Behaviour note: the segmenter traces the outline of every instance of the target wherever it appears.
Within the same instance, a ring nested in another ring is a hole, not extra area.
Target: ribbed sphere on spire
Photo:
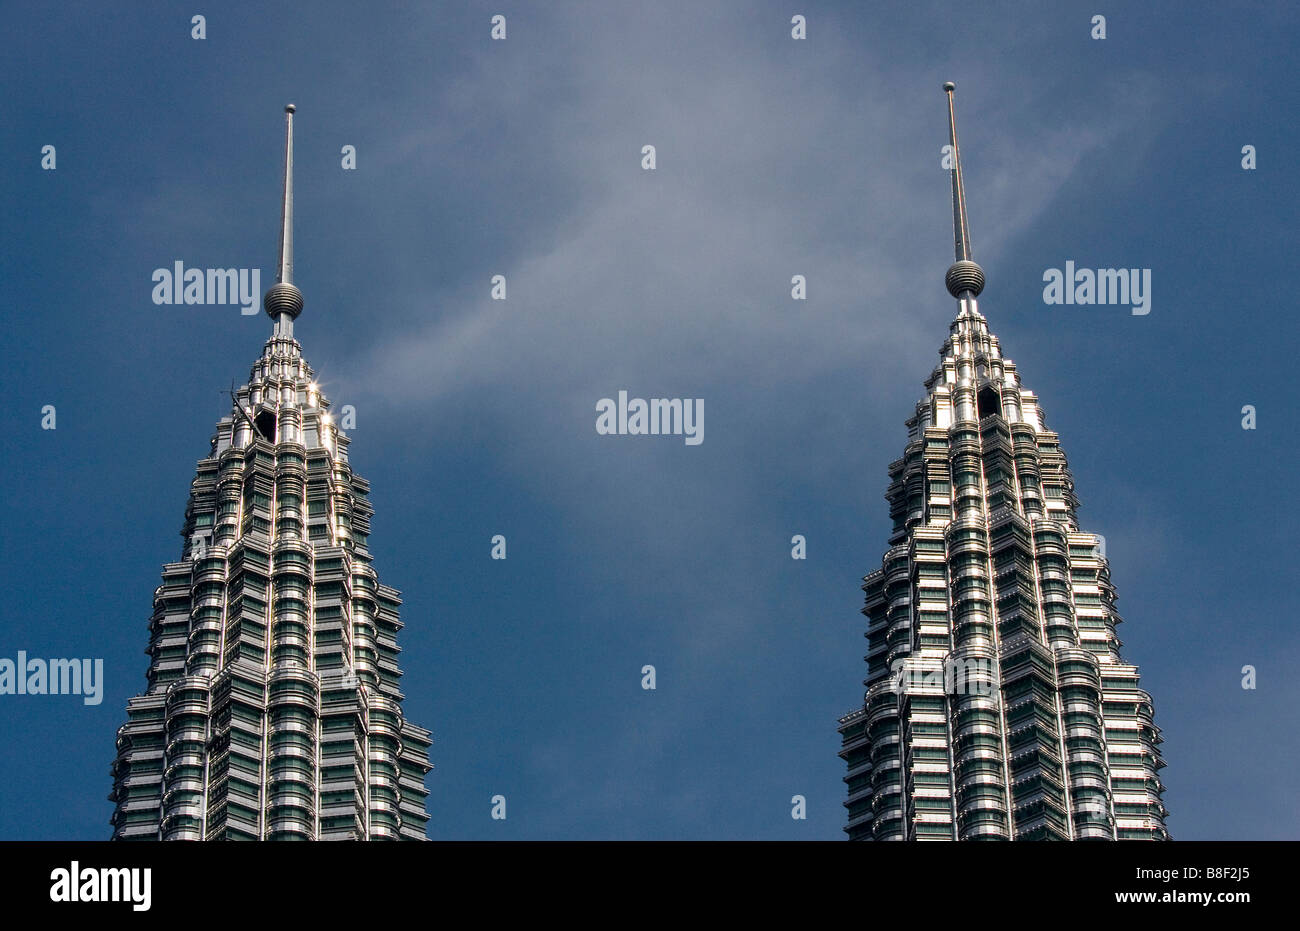
[[[281,314],[287,314],[292,318],[296,318],[302,311],[304,304],[304,300],[300,291],[291,283],[281,282],[276,284],[266,292],[263,303],[266,312],[273,320]]]
[[[970,260],[958,260],[948,270],[945,277],[945,283],[948,291],[953,297],[958,298],[965,292],[969,292],[976,297],[982,292],[985,282],[983,270],[978,264]]]

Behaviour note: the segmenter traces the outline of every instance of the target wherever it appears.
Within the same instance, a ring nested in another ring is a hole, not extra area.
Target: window
[[[276,433],[276,417],[274,412],[265,410],[258,413],[255,419],[255,423],[258,433],[265,439],[270,442],[274,442]]]
[[[992,386],[987,385],[980,389],[978,396],[978,410],[980,419],[990,415],[1001,414],[1000,398],[997,392]]]

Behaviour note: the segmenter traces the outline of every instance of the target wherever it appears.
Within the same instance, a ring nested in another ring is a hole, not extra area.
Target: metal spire
[[[284,174],[279,261],[277,282],[292,283],[293,253],[293,115],[296,109],[292,103],[285,107],[286,117],[285,168]]]
[[[297,108],[292,103],[285,106],[286,120],[285,163],[277,283],[264,296],[264,307],[268,315],[280,325],[282,315],[287,315],[290,321],[298,316],[304,306],[301,292],[292,284],[293,260],[293,115]],[[286,336],[292,330],[285,326]]]
[[[972,259],[962,171],[955,119],[954,96],[955,84],[947,82],[942,86],[947,96],[949,118],[950,144],[953,158],[952,179],[955,261],[948,271],[945,282],[950,293],[960,299],[965,295],[976,297],[983,290],[984,278],[982,269]]]
[[[944,86],[947,98],[949,118],[950,144],[952,151],[954,167],[952,173],[955,251],[955,260],[971,260],[970,242],[960,158],[958,146],[953,93],[956,85],[948,81]]]

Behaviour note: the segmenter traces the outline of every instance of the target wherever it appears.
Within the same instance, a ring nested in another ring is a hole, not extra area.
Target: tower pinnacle
[[[293,258],[293,115],[297,109],[292,103],[285,107],[286,123],[285,164],[277,283],[269,289],[264,297],[264,307],[267,313],[277,323],[277,330],[284,330],[286,335],[290,335],[292,320],[300,314],[304,303],[301,292],[292,284]]]
[[[230,413],[219,421],[196,471],[186,509],[181,559],[163,566],[163,583],[154,592],[146,689],[127,701],[127,723],[118,731],[113,769],[113,838],[135,840],[417,840],[426,838],[430,733],[403,716],[396,632],[401,628],[399,591],[380,583],[367,542],[374,510],[368,500],[370,484],[351,470],[348,435],[329,418],[330,406],[292,333],[304,300],[293,279],[293,113],[292,104],[286,110],[285,165],[277,281],[263,298],[274,328],[238,390],[232,382]]]
[[[955,250],[955,262],[948,270],[945,277],[945,283],[951,295],[960,300],[965,294],[974,299],[981,293],[984,285],[984,274],[982,269],[972,258],[970,239],[964,193],[964,187],[955,120],[954,97],[955,84],[947,82],[942,86],[947,96],[951,147],[953,160],[952,179]]]
[[[910,419],[902,457],[890,463],[887,496],[893,527],[880,567],[863,578],[867,674],[862,702],[838,720],[847,786],[845,831],[851,840],[1168,840],[1159,770],[1165,765],[1150,695],[1139,686],[1139,669],[1121,655],[1115,592],[1101,536],[1080,529],[1074,481],[1057,433],[1047,428],[1043,409],[975,305],[985,279],[971,252],[951,83],[947,83],[950,126],[955,258],[945,282],[960,306]]]

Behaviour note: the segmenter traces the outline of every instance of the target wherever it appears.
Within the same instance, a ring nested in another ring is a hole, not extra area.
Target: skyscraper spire
[[[293,258],[292,251],[293,226],[292,222],[293,194],[293,129],[292,120],[296,107],[292,104],[288,104],[285,109],[286,115],[286,131],[285,164],[282,205],[281,234],[277,281],[291,283]]]
[[[336,421],[291,329],[304,301],[292,280],[292,105],[286,107],[285,172],[278,280],[263,299],[275,326],[243,387],[232,389],[230,414],[219,421],[191,485],[179,561],[166,564],[153,600],[145,691],[128,700],[127,721],[118,732],[113,770],[113,838],[152,840],[303,840],[424,839],[431,733],[405,718],[399,664],[400,592],[380,582],[368,545],[374,508],[368,500],[371,485],[349,465],[350,438]]]
[[[953,162],[952,179],[955,255],[955,261],[945,276],[945,283],[951,295],[960,300],[967,294],[972,298],[977,297],[982,291],[984,284],[984,275],[981,267],[973,261],[964,192],[964,185],[957,136],[953,95],[956,84],[947,81],[943,86],[948,102],[950,141]]]
[[[1139,686],[1139,669],[1121,656],[1115,591],[1102,537],[1079,528],[1074,482],[1058,437],[975,305],[985,278],[972,257],[952,100],[953,85],[948,83],[955,251],[945,284],[961,306],[907,428],[904,455],[890,464],[887,498],[894,527],[879,569],[864,577],[867,673],[862,704],[840,719],[841,757],[847,765],[846,832],[852,840],[1167,839],[1159,734],[1151,696]]]
[[[292,284],[293,262],[293,115],[297,109],[292,103],[285,107],[286,121],[285,163],[277,283],[264,295],[264,307],[267,313],[276,323],[276,334],[286,337],[292,337],[292,322],[301,312],[304,302],[301,292]]]

